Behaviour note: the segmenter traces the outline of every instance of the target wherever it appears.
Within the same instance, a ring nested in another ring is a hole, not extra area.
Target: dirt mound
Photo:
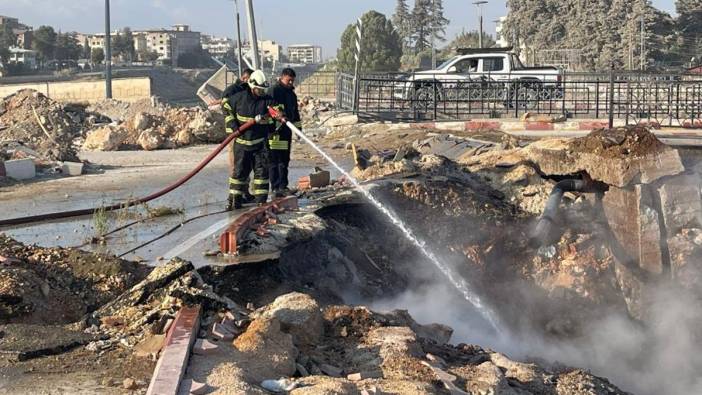
[[[574,139],[569,146],[573,151],[592,153],[607,158],[618,158],[630,156],[638,157],[658,153],[664,149],[665,145],[652,133],[647,129],[643,127],[632,126],[612,129],[597,129],[585,137]]]
[[[78,116],[69,112],[61,105],[40,93],[32,90],[22,90],[3,99],[0,103],[0,141],[18,141],[36,151],[45,159],[53,160],[72,161],[77,160],[76,151],[73,145],[73,141],[79,134],[81,129],[80,120]]]
[[[57,324],[71,323],[79,320],[86,314],[111,300],[145,277],[150,269],[138,264],[128,262],[112,257],[74,250],[57,248],[42,248],[24,245],[0,234],[0,315],[0,323]]]

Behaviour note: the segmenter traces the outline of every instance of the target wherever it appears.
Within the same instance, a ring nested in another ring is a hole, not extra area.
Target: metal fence
[[[390,74],[365,75],[360,78],[358,92],[354,95],[353,78],[347,75],[337,75],[337,101],[342,109],[352,110],[355,102],[358,112],[370,117],[402,120],[462,120],[474,117],[505,118],[518,118],[526,112],[564,116],[568,118],[607,118],[611,108],[614,118],[626,119],[628,123],[648,122],[668,126],[702,126],[702,80],[701,76],[683,75],[617,73],[617,74],[569,73],[558,77],[532,75],[530,80],[516,80],[513,76],[493,74],[477,80],[465,79],[442,80],[439,76]]]

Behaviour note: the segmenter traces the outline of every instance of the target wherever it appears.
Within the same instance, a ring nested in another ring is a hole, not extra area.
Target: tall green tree
[[[431,0],[416,0],[412,12],[412,22],[411,26],[412,30],[412,43],[415,54],[421,52],[430,47],[431,36],[432,32],[432,27]]]
[[[57,38],[57,34],[51,26],[41,26],[33,32],[32,49],[37,51],[40,59],[44,61],[55,59],[55,51]]]
[[[560,0],[543,0],[539,1],[519,0],[507,0],[509,11],[504,27],[505,37],[516,38],[512,44],[517,48],[525,47],[531,54],[546,50],[553,52],[562,51],[575,51],[580,54],[580,66],[586,70],[608,70],[613,64],[616,69],[640,67],[642,56],[646,65],[652,56],[661,57],[665,56],[674,40],[670,16],[654,8],[649,0],[583,0],[567,2]],[[644,47],[641,46],[641,23],[642,17],[644,22]]]
[[[435,41],[440,42],[444,42],[446,39],[446,29],[450,22],[445,16],[444,13],[443,0],[430,0],[431,28]]]
[[[4,24],[0,26],[0,62],[4,64],[8,62],[10,55],[9,48],[15,46],[16,42],[16,37],[13,32],[11,26]]]
[[[412,26],[412,17],[406,0],[397,0],[397,3],[395,13],[392,18],[392,21],[402,41],[403,48],[408,48],[411,46]]]
[[[689,61],[692,57],[696,57],[699,63],[702,52],[702,0],[677,0],[675,4],[678,16],[677,21],[677,28],[679,36],[679,47],[681,55],[685,61]]]
[[[439,56],[442,58],[446,58],[457,55],[457,49],[464,48],[478,48],[480,41],[480,35],[479,31],[476,30],[472,31],[459,33],[446,47],[442,49]],[[496,42],[492,36],[484,33],[483,36],[483,46],[487,48],[496,47]]]
[[[123,30],[112,37],[112,41],[113,55],[118,56],[124,60],[133,60],[136,54],[135,53],[134,40],[133,35],[129,27],[125,27]]]
[[[75,60],[79,59],[83,51],[74,35],[70,34],[63,34],[59,33],[57,35],[55,51],[55,58],[59,60],[69,60],[67,59]]]
[[[98,47],[96,48],[92,48],[91,52],[91,56],[90,58],[92,63],[94,64],[98,64],[102,63],[105,59],[105,53],[103,49],[104,48]]]
[[[401,38],[390,20],[384,15],[376,11],[369,11],[362,16],[363,27],[362,50],[360,68],[362,72],[385,71],[389,72],[399,70],[402,53],[402,47]],[[356,39],[356,24],[350,24],[344,31],[341,38],[341,45],[337,54],[340,70],[347,72],[353,71],[355,66],[355,60],[354,56],[356,49],[355,43]]]

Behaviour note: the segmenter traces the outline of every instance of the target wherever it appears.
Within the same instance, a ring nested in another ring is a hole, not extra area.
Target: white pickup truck
[[[427,100],[436,96],[439,100],[454,99],[487,99],[486,95],[496,99],[505,99],[514,92],[521,92],[526,100],[553,99],[562,97],[562,72],[554,67],[525,67],[511,48],[492,48],[488,49],[467,49],[459,50],[460,55],[451,58],[433,70],[419,71],[402,77],[395,94],[396,98],[423,100]],[[503,94],[496,94],[496,91],[503,91]],[[521,89],[513,89],[517,86]]]

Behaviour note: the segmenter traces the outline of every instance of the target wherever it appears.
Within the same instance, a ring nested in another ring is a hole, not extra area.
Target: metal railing
[[[403,120],[462,120],[477,117],[502,118],[518,118],[526,112],[564,116],[568,118],[608,118],[611,109],[615,118],[626,119],[628,123],[647,122],[667,126],[702,127],[702,76],[662,74],[606,73],[570,73],[559,75],[520,75],[518,79],[513,75],[491,74],[479,79],[444,79],[440,76],[397,74],[380,74],[364,75],[360,78],[359,91],[354,95],[352,76],[337,74],[337,102],[342,109],[353,109],[353,103],[357,103],[358,112],[370,117]]]

